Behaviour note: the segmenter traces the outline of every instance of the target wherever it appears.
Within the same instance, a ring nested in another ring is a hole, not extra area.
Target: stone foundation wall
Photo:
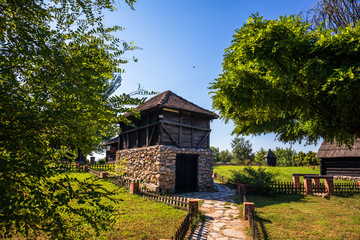
[[[170,191],[175,191],[176,161],[176,154],[193,154],[198,155],[198,189],[202,191],[213,188],[213,182],[212,175],[213,171],[212,166],[213,152],[209,149],[181,149],[170,146],[157,145],[153,146],[140,148],[135,148],[117,151],[116,156],[116,162],[125,164],[126,169],[125,171],[128,177],[134,180],[143,180],[147,187],[153,190],[157,190],[159,188]]]

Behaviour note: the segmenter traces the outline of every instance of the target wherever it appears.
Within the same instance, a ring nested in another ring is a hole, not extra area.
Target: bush
[[[106,160],[104,159],[100,159],[100,161],[99,159],[97,163],[100,164],[106,164]]]
[[[273,192],[273,189],[271,188],[271,184],[275,183],[275,179],[278,174],[277,173],[269,172],[264,168],[260,167],[256,169],[251,167],[246,167],[242,170],[237,171],[233,170],[229,171],[231,172],[230,182],[236,184],[238,180],[244,183],[245,183],[247,188],[252,192],[262,195],[268,194]]]

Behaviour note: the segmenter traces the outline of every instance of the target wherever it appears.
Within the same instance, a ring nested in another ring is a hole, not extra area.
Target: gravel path
[[[235,191],[231,190],[227,186],[215,183],[215,192],[198,192],[181,194],[181,196],[200,200],[204,200],[204,202],[200,208],[203,212],[207,220],[199,225],[190,238],[193,240],[241,240],[248,239],[244,233],[245,229],[248,225],[248,222],[239,217],[240,213],[237,205],[234,204],[232,199],[235,195]]]

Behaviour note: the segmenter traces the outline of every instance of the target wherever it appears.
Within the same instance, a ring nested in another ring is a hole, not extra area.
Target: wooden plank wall
[[[149,146],[160,144],[174,146],[184,148],[209,148],[210,139],[210,119],[206,117],[187,112],[183,112],[169,109],[170,110],[164,110],[147,113],[143,113],[141,119],[133,119],[133,123],[138,127],[127,126],[121,122],[120,126],[122,129],[122,134],[120,134],[119,147],[120,150],[124,149]],[[158,117],[162,114],[162,118]]]
[[[349,174],[347,175],[352,175],[353,169],[359,169],[360,172],[360,158],[330,158],[328,159],[321,159],[320,163],[321,173],[322,174],[344,175]],[[330,168],[330,172],[328,171]],[[360,174],[356,174],[354,175],[358,175]]]

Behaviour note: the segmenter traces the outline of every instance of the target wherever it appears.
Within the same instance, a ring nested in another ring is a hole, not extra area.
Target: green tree
[[[232,162],[234,163],[241,164],[239,163],[244,164],[245,162],[245,160],[251,160],[253,159],[252,152],[252,145],[249,140],[245,140],[245,138],[243,137],[236,137],[232,140],[231,144],[233,156]]]
[[[303,166],[307,164],[304,164],[305,153],[300,151],[301,152],[299,152],[295,155],[292,157],[292,166]]]
[[[265,164],[265,160],[264,157],[267,152],[268,151],[265,151],[261,146],[260,150],[255,153],[254,159],[254,163],[258,165],[263,165]]]
[[[316,153],[315,153],[311,151],[309,151],[305,156],[303,162],[304,162],[304,166],[318,166],[320,164],[320,160],[317,158],[316,157]]]
[[[283,148],[277,147],[274,152],[277,158],[276,161],[277,166],[292,166],[292,160],[294,155],[296,155],[296,151],[291,148]]]
[[[127,51],[137,48],[115,37],[113,33],[123,29],[118,26],[105,27],[103,23],[104,11],[114,11],[113,1],[107,0],[59,0],[53,1],[29,0],[27,1],[2,1],[0,5],[0,160],[0,229],[5,229],[5,233],[13,230],[28,236],[41,230],[51,233],[52,238],[63,239],[72,238],[67,234],[71,229],[64,217],[66,212],[78,215],[81,222],[86,222],[99,233],[101,228],[110,227],[110,217],[105,210],[101,216],[97,213],[107,209],[97,199],[107,192],[103,191],[98,193],[90,186],[85,186],[82,182],[64,177],[55,177],[62,171],[55,166],[60,158],[74,158],[79,148],[85,155],[98,148],[106,137],[112,136],[119,132],[116,122],[124,119],[121,113],[125,111],[135,112],[130,106],[142,103],[145,99],[126,94],[114,98],[109,95],[119,86],[119,74],[124,71],[119,66],[127,61],[120,56]],[[78,199],[95,199],[91,204],[97,207],[99,212],[86,211],[85,201],[79,201],[79,208],[71,208],[71,200]],[[71,182],[88,188],[75,191],[72,187]],[[134,1],[127,0],[131,7]]]
[[[360,25],[333,30],[320,27],[313,31],[309,30],[310,25],[299,17],[291,16],[280,17],[276,20],[266,20],[257,15],[252,15],[241,29],[236,30],[231,46],[225,50],[222,74],[210,85],[214,108],[219,110],[220,116],[227,121],[233,120],[235,126],[234,133],[246,135],[252,134],[257,135],[274,132],[278,139],[285,142],[301,141],[306,140],[307,143],[313,143],[321,138],[332,143],[335,139],[338,144],[344,143],[351,145],[360,135],[360,118],[353,116],[360,116],[360,99],[358,95],[360,88],[360,58],[358,52],[360,45]]]
[[[233,157],[232,153],[228,150],[227,149],[225,150],[220,151],[219,155],[220,161],[221,162],[231,162],[231,161]]]
[[[210,147],[210,148],[213,152],[214,156],[213,154],[213,162],[220,162],[220,153],[219,148],[214,147]]]

